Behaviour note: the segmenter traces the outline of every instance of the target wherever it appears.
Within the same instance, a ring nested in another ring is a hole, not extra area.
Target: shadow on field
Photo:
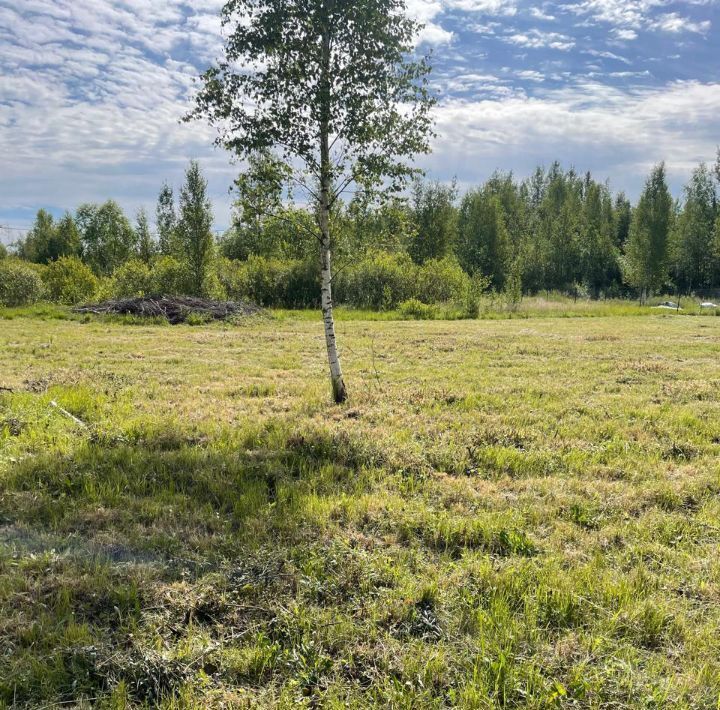
[[[230,436],[216,438],[167,430],[110,435],[97,432],[67,455],[51,453],[28,457],[12,465],[4,484],[14,501],[5,511],[6,520],[52,530],[86,535],[119,526],[132,533],[132,528],[152,528],[155,535],[138,540],[148,547],[157,542],[156,553],[199,552],[217,555],[232,554],[237,543],[258,545],[265,541],[290,543],[303,533],[311,516],[307,508],[325,497],[359,492],[363,485],[358,471],[379,464],[377,452],[342,432],[321,430],[296,436],[272,425],[241,438]],[[37,548],[39,542],[17,540],[19,544]],[[110,555],[124,557],[119,551]],[[168,533],[163,546],[163,532]]]
[[[279,639],[298,623],[288,611],[298,587],[294,557],[313,553],[327,518],[326,499],[359,492],[366,485],[358,471],[374,464],[374,452],[346,435],[321,430],[299,436],[272,425],[245,435],[213,437],[164,429],[117,434],[95,433],[66,455],[51,453],[30,456],[11,465],[0,501],[0,605],[7,610],[7,621],[0,626],[0,644],[11,651],[0,659],[0,705],[71,702],[109,692],[124,692],[131,701],[152,704],[177,691],[201,672],[208,676],[222,672],[218,660],[177,660],[157,651],[158,638],[169,648],[202,629],[221,646],[261,631]],[[236,683],[263,681],[265,664],[262,659],[234,671]]]
[[[437,553],[456,560],[472,549],[500,557],[532,557],[537,549],[522,529],[521,518],[489,512],[476,517],[429,506],[419,490],[424,472],[397,467],[380,445],[347,429],[306,426],[300,434],[278,421],[257,428],[209,433],[142,427],[121,432],[93,431],[66,454],[48,452],[13,462],[5,478],[0,505],[0,606],[9,612],[0,628],[0,645],[10,650],[0,658],[0,703],[34,706],[112,696],[111,708],[136,703],[152,706],[208,683],[213,687],[274,692],[289,682],[302,697],[320,694],[330,680],[362,690],[378,682],[392,683],[397,651],[419,644],[436,644],[445,632],[435,609],[437,594],[416,571]],[[365,606],[377,599],[372,623],[377,639],[365,644]],[[380,670],[379,652],[387,655]]]

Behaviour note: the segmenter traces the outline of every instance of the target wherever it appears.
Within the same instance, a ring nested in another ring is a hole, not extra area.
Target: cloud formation
[[[523,0],[408,0],[409,11],[426,26],[420,39],[421,49],[434,48],[434,83],[442,96],[437,112],[439,134],[434,154],[422,162],[436,178],[447,179],[456,173],[467,181],[482,181],[496,166],[528,172],[534,162],[557,159],[617,176],[629,190],[640,183],[648,164],[665,158],[680,180],[698,159],[711,159],[720,129],[720,105],[716,50],[720,3],[658,0],[582,0],[576,3],[529,4]],[[188,159],[199,158],[209,178],[220,226],[228,223],[228,189],[236,170],[223,151],[213,148],[214,131],[200,123],[179,123],[188,107],[195,77],[218,55],[222,42],[219,18],[220,0],[0,0],[0,223],[27,219],[38,207],[74,208],[81,202],[115,197],[132,213],[142,205],[152,210],[155,197],[164,179],[178,185]]]

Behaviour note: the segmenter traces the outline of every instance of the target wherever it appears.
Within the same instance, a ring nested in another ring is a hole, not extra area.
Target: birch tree
[[[289,178],[293,188],[303,190],[315,218],[321,270],[321,305],[334,402],[341,403],[347,398],[334,326],[332,292],[334,243],[330,216],[338,201],[349,191],[378,195],[398,190],[418,172],[411,165],[412,156],[428,151],[431,132],[430,110],[434,100],[427,87],[428,59],[414,57],[414,43],[420,26],[406,16],[406,0],[228,0],[221,11],[225,38],[222,59],[204,74],[194,109],[187,118],[205,118],[219,129],[217,142],[243,159],[262,150],[271,151],[293,169]]]
[[[626,280],[639,290],[641,302],[645,303],[649,294],[654,290],[660,288],[668,277],[668,258],[669,238],[673,213],[673,202],[667,186],[664,162],[654,167],[645,184],[644,189],[633,215],[625,255]]]

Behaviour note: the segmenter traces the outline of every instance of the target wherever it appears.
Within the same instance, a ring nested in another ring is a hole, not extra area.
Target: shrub
[[[336,296],[338,301],[361,308],[367,308],[385,310],[395,308],[399,304],[413,296],[417,274],[417,268],[407,254],[396,254],[385,252],[375,252],[361,260],[358,264],[338,273],[336,285]]]
[[[465,302],[472,290],[472,285],[470,277],[460,266],[457,261],[451,258],[427,260],[419,269],[416,297],[424,303],[444,303],[452,301]]]
[[[45,292],[40,270],[15,259],[5,259],[0,262],[0,305],[14,307],[34,304],[43,298]]]
[[[98,290],[99,282],[89,267],[75,256],[61,258],[49,264],[43,276],[48,298],[53,301],[64,304],[73,305],[91,300]]]
[[[320,301],[320,270],[317,260],[294,260],[290,262],[285,283],[285,294],[284,299],[286,307],[295,308],[310,308],[319,307]]]
[[[403,302],[399,305],[398,310],[401,317],[406,319],[427,320],[435,318],[436,314],[436,308],[432,305],[426,304],[417,299],[413,298]]]
[[[109,287],[113,298],[130,298],[143,296],[154,292],[153,274],[150,267],[144,262],[138,259],[130,259],[114,271]]]
[[[261,306],[281,306],[286,304],[285,294],[286,279],[289,269],[288,262],[279,259],[251,256],[244,264],[247,282],[249,300]]]
[[[163,256],[153,264],[151,271],[151,278],[148,293],[163,295],[183,295],[192,293],[192,277],[188,265],[170,256]]]
[[[220,258],[216,259],[215,269],[216,277],[225,296],[231,300],[241,301],[249,299],[249,289],[248,272],[244,262],[238,261],[228,258]]]
[[[7,251],[6,247],[1,243],[0,244],[0,260],[2,260],[6,259],[8,254]]]

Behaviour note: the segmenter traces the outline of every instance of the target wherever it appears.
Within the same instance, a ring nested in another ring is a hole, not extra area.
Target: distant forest
[[[556,163],[520,181],[510,173],[496,172],[487,182],[460,195],[457,185],[418,180],[407,198],[378,205],[366,203],[360,193],[335,206],[332,228],[337,265],[335,280],[336,301],[357,307],[390,309],[412,299],[425,303],[467,300],[489,289],[515,299],[549,290],[590,298],[627,297],[647,298],[653,293],[701,294],[720,288],[720,151],[715,166],[698,165],[678,200],[670,195],[663,163],[653,168],[635,205],[622,193],[613,195],[608,185]],[[318,275],[316,229],[313,214],[288,202],[280,165],[269,154],[258,154],[236,181],[232,228],[218,238],[212,234],[213,212],[199,165],[191,162],[178,198],[168,184],[160,190],[153,222],[143,210],[131,222],[116,202],[85,204],[57,219],[41,209],[25,238],[0,255],[0,301],[11,306],[43,299],[72,303],[102,296],[117,297],[165,292],[251,300],[265,306],[316,307]]]

